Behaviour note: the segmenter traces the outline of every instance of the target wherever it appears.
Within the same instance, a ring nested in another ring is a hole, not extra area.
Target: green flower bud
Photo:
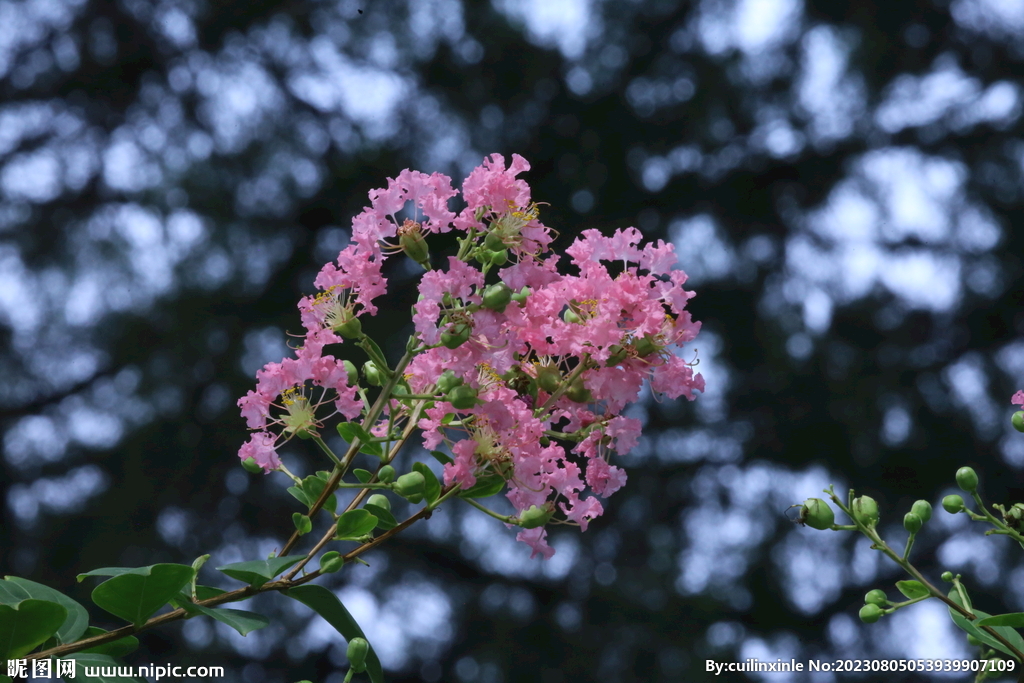
[[[940,577],[943,581],[948,582],[952,582],[954,578],[953,574],[949,571],[947,571],[942,573]]]
[[[577,377],[570,385],[564,394],[570,400],[579,403],[589,403],[592,399],[591,392],[586,388],[581,378]]]
[[[437,388],[440,393],[445,394],[455,387],[461,385],[463,382],[462,378],[456,376],[452,370],[445,370],[438,379],[437,384]]]
[[[1016,430],[1020,432],[1024,432],[1024,411],[1019,411],[1014,413],[1011,419],[1011,423]]]
[[[659,351],[662,347],[649,335],[646,335],[634,343],[634,347],[639,357],[645,357],[655,352]]]
[[[816,498],[810,498],[804,501],[801,507],[799,521],[814,529],[822,530],[829,529],[834,523],[834,513],[829,505],[823,500]]]
[[[511,300],[512,291],[504,282],[499,282],[486,287],[482,296],[482,305],[486,308],[498,312],[503,312],[506,307]]]
[[[356,637],[349,641],[347,649],[347,656],[351,669],[357,673],[361,673],[365,671],[366,667],[365,661],[369,650],[369,644],[364,638]]]
[[[567,308],[562,316],[563,320],[567,323],[580,323],[582,319],[572,308]]]
[[[925,523],[929,521],[932,515],[932,506],[927,500],[918,500],[913,504],[911,512],[919,516],[923,523]]]
[[[916,534],[923,527],[923,521],[920,516],[913,512],[909,512],[905,514],[903,522],[904,527],[910,534]]]
[[[429,264],[430,260],[428,246],[426,240],[421,232],[418,230],[406,232],[399,237],[399,244],[405,254],[417,263],[425,267]]]
[[[625,360],[628,354],[627,349],[619,344],[615,344],[609,347],[610,354],[611,354],[606,362],[606,367],[612,367],[620,363]]]
[[[425,487],[425,478],[421,473],[413,471],[405,474],[399,477],[394,484],[394,491],[399,495],[413,502],[418,502],[422,499],[422,495]],[[417,497],[419,500],[412,500]]]
[[[383,374],[377,366],[374,361],[370,360],[364,363],[362,370],[364,376],[369,384],[373,386],[382,386],[384,382]]]
[[[553,393],[558,387],[562,379],[562,375],[556,366],[552,365],[545,365],[538,369],[536,380],[538,386],[543,390],[549,394]]]
[[[519,514],[518,521],[518,525],[526,529],[531,529],[543,526],[550,520],[555,510],[547,508],[549,506],[539,507],[535,505]]]
[[[880,589],[873,589],[866,594],[864,600],[866,604],[872,604],[883,608],[887,603],[887,597],[884,591]]]
[[[358,371],[354,364],[350,361],[344,359],[343,365],[346,370],[347,376],[347,381],[350,386],[354,386],[358,384]]]
[[[524,286],[520,291],[512,294],[511,300],[519,303],[523,303],[528,298],[531,293],[531,289],[527,286]]]
[[[975,647],[979,647],[983,645],[983,641],[980,640],[971,634],[967,634],[967,638],[968,644]]]
[[[508,253],[506,249],[501,249],[491,253],[490,262],[492,264],[499,267],[503,265],[507,262],[508,258]]]
[[[382,483],[389,483],[394,480],[396,472],[393,466],[389,465],[385,465],[378,470],[377,474],[378,480]]]
[[[337,551],[330,551],[321,556],[319,565],[321,574],[327,574],[336,572],[342,568],[344,564],[344,560]]]
[[[294,524],[300,536],[310,532],[312,529],[312,523],[309,517],[305,515],[297,512],[292,515]]]
[[[882,610],[878,605],[872,604],[866,604],[859,610],[859,617],[863,623],[869,624],[877,622],[883,614]]]
[[[505,249],[505,245],[500,235],[490,231],[486,236],[484,241],[484,245],[488,250],[497,251]]]
[[[978,484],[978,476],[972,468],[968,467],[961,467],[956,474],[956,480],[959,487],[964,491],[969,493],[973,493],[977,490]]]
[[[440,338],[443,345],[450,349],[456,349],[469,339],[472,332],[472,328],[469,324],[460,321],[455,323],[450,326],[442,333]]]
[[[472,387],[465,385],[461,385],[453,388],[445,395],[445,399],[457,410],[467,410],[474,407],[477,403],[477,390]]]
[[[341,322],[333,326],[332,330],[341,337],[348,339],[359,338],[362,335],[361,320],[350,312],[346,310],[344,314]]]
[[[879,513],[877,503],[874,499],[868,496],[860,496],[854,500],[852,509],[855,520],[866,526],[871,527],[875,526],[879,519]]]
[[[943,508],[949,513],[954,514],[961,512],[964,507],[964,501],[960,495],[953,494],[943,497],[942,504]]]
[[[550,445],[550,439],[546,436],[542,436],[539,440],[540,445],[545,448]]]
[[[384,494],[374,494],[368,499],[367,504],[374,505],[389,511],[391,510],[391,504],[389,499]]]
[[[249,472],[255,474],[264,472],[263,468],[256,461],[252,456],[242,461],[242,466]]]
[[[482,265],[490,262],[494,252],[490,250],[483,247],[480,247],[475,251],[474,256],[474,260]]]

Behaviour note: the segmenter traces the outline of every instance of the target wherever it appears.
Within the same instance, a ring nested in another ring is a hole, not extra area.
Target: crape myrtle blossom
[[[373,436],[391,439],[396,424],[415,418],[427,450],[446,445],[454,457],[444,467],[444,486],[467,490],[483,480],[501,481],[516,515],[500,518],[523,527],[517,537],[545,558],[552,555],[545,527],[546,523],[575,523],[583,529],[604,510],[597,496],[608,497],[627,483],[625,471],[609,463],[612,453],[625,454],[636,445],[641,423],[620,413],[637,398],[645,380],[666,397],[693,399],[705,382],[674,350],[693,340],[701,327],[684,308],[694,293],[682,289],[687,276],[675,266],[674,246],[661,241],[641,246],[642,233],[631,227],[608,236],[587,229],[566,251],[570,273],[559,272],[560,256],[548,252],[554,232],[541,223],[527,183],[518,177],[530,164],[516,154],[507,168],[503,156],[494,154],[467,176],[461,190],[466,206],[456,215],[447,204],[457,193],[446,176],[406,170],[370,195],[371,205],[353,219],[353,242],[315,278],[319,293],[298,303],[306,338],[293,359],[269,364],[257,374],[258,386],[238,403],[254,435],[238,454],[244,460],[251,457],[266,471],[282,467],[275,448],[293,435],[315,434],[334,413],[356,421],[368,408],[351,368],[321,350],[354,338],[366,350],[358,317],[378,312],[372,301],[387,291],[381,268],[384,259],[402,250],[427,269],[418,284],[419,298],[412,312],[416,335],[398,381],[406,400],[393,391],[375,424],[366,425]],[[424,234],[460,231],[458,256],[449,256],[441,268],[433,269]],[[411,201],[413,218],[399,219]]]

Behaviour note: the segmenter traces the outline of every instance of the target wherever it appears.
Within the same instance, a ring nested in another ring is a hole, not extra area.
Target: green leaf
[[[193,603],[185,593],[181,593],[173,602],[191,614],[200,614],[208,616],[235,629],[244,637],[250,632],[264,627],[269,624],[269,619],[257,613],[247,611],[224,608],[216,609]]]
[[[306,494],[308,501],[308,506],[312,507],[322,494],[326,487],[326,482],[317,476],[312,475],[305,478],[302,483],[302,489]],[[336,509],[336,498],[333,493],[325,502],[323,507],[333,513]]]
[[[309,584],[282,591],[285,595],[305,604],[322,617],[348,641],[356,637],[367,638],[359,626],[338,598],[330,591],[322,586],[313,584]],[[371,644],[366,660],[366,672],[372,683],[384,683],[383,668]]]
[[[237,580],[247,583],[255,588],[258,588],[304,558],[304,556],[286,556],[270,558],[266,560],[257,560],[230,564],[222,567],[217,567],[218,570]]]
[[[57,631],[56,636],[60,645],[77,641],[88,626],[89,614],[80,603],[52,588],[23,578],[12,576],[6,576],[4,581],[0,581],[0,603],[9,604],[30,598],[59,603],[67,609],[68,615],[66,620]],[[5,590],[7,594],[20,595],[17,599],[10,601],[4,598]]]
[[[356,540],[370,533],[377,526],[378,520],[375,516],[365,509],[356,509],[345,513],[338,518],[335,540]]]
[[[133,636],[127,636],[111,642],[81,650],[82,653],[94,653],[107,655],[113,657],[121,657],[134,651],[138,648],[139,642],[137,638]],[[108,631],[95,627],[88,627],[84,634],[82,639],[91,638],[105,634]]]
[[[981,619],[975,623],[979,626],[1002,626],[1016,628],[1020,628],[1024,627],[1024,613],[1006,613],[1008,614],[996,615]]]
[[[495,475],[478,478],[476,484],[458,494],[461,498],[484,498],[489,497],[498,493],[505,487],[506,482],[502,477]]]
[[[327,471],[322,470],[316,472],[316,476],[323,480],[325,482],[329,480],[331,473]]]
[[[371,441],[373,437],[365,431],[361,425],[351,422],[345,422],[337,424],[337,430],[340,436],[347,442],[351,444],[358,438],[360,442],[359,452],[375,456],[379,458],[384,459],[383,450],[379,444]]]
[[[452,457],[440,451],[434,450],[429,452],[435,459],[443,465],[446,464],[453,464],[454,462]]]
[[[424,497],[428,504],[432,504],[439,498],[441,486],[439,482],[434,474],[427,465],[421,462],[417,462],[413,464],[413,470],[422,474],[425,480]]]
[[[19,658],[30,652],[56,633],[68,617],[68,610],[62,605],[56,602],[30,598],[12,605],[8,604],[0,605],[0,661]]]
[[[977,623],[969,620],[951,608],[949,612],[953,621],[959,628],[995,649],[1017,659],[1005,646],[982,629],[978,628]],[[995,626],[995,630],[1012,645],[1019,650],[1024,650],[1024,640],[1017,631],[1012,628],[1004,626]],[[974,613],[978,620],[983,620],[992,616],[971,606],[971,602],[968,595],[967,607]],[[954,585],[947,597],[959,605],[963,605],[959,593]]]
[[[353,472],[357,478],[361,483],[366,483],[370,481],[374,474],[364,469],[355,468]]]
[[[99,653],[82,653],[71,654],[62,659],[72,660],[76,661],[74,678],[66,679],[75,681],[79,683],[146,683],[145,679],[122,676],[117,675],[117,670],[126,668],[122,662],[108,655]],[[85,676],[85,667],[94,668],[101,675],[95,676]],[[103,675],[101,671],[105,668],[112,671],[112,675]]]
[[[181,589],[190,583],[195,574],[191,566],[176,564],[156,564],[151,566],[121,571],[95,588],[92,593],[92,599],[95,604],[106,611],[130,622],[139,627],[162,607],[178,594]],[[89,573],[95,575],[100,569]]]
[[[896,586],[903,595],[909,599],[915,599],[927,596],[931,593],[924,584],[915,580],[904,580],[896,582]]]
[[[292,515],[294,525],[300,536],[310,532],[312,529],[312,522],[308,516],[297,512]]]
[[[391,512],[379,506],[371,504],[365,504],[362,508],[377,518],[377,527],[385,531],[389,530],[398,525],[397,521],[394,517]]]
[[[441,423],[443,425],[447,425],[453,421],[458,416],[454,413],[446,413],[443,417]]]
[[[286,489],[289,494],[290,494],[306,507],[310,508],[314,501],[310,501],[306,492],[301,488],[297,486],[291,486]]]

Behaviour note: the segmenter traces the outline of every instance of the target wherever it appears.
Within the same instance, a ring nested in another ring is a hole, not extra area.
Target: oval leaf
[[[176,564],[157,564],[122,573],[102,583],[93,590],[92,597],[94,603],[106,611],[130,622],[139,627],[163,606],[176,596],[181,589],[190,583],[195,574],[191,566]]]
[[[361,483],[366,483],[370,481],[374,474],[364,469],[357,468],[352,471]]]
[[[443,465],[446,464],[453,464],[454,462],[453,458],[446,454],[441,451],[434,450],[429,452],[435,459]]]
[[[950,608],[950,615],[955,624],[964,631],[980,640],[986,644],[1016,659],[1006,647],[988,633],[977,626],[977,621],[972,622]],[[995,626],[994,629],[1013,646],[1019,650],[1024,650],[1024,640],[1018,632],[1012,628],[1001,626]],[[961,598],[955,585],[947,596],[956,603],[962,605]],[[971,606],[971,610],[980,621],[992,616]],[[968,606],[971,601],[968,595]]]
[[[996,615],[980,619],[975,623],[979,626],[999,626],[1016,628],[1020,628],[1024,627],[1024,613],[1006,613],[1008,614]]]
[[[383,458],[383,451],[379,443],[371,442],[372,436],[366,432],[361,425],[351,422],[345,422],[337,424],[337,430],[342,439],[351,444],[358,438],[360,442],[359,451],[379,458]]]
[[[305,556],[286,556],[271,558],[264,560],[250,561],[230,564],[216,569],[238,580],[258,588],[301,560]]]
[[[340,540],[355,540],[362,537],[371,532],[376,528],[378,521],[376,517],[365,509],[356,509],[345,513],[338,519],[335,539]]]
[[[366,639],[365,635],[342,603],[332,592],[320,585],[308,584],[283,591],[283,594],[308,606],[322,617],[348,641],[358,637]],[[371,644],[366,657],[366,672],[372,683],[384,683],[384,678],[382,666]]]
[[[377,518],[377,528],[387,531],[393,528],[398,524],[391,512],[379,506],[371,504],[366,504],[363,508]]]
[[[68,610],[60,603],[30,598],[13,605],[0,605],[0,660],[20,658],[34,649],[56,633],[68,617]]]
[[[23,578],[12,576],[6,576],[4,581],[0,582],[0,587],[6,586],[5,590],[10,594],[19,594],[23,596],[12,602],[18,602],[24,599],[33,598],[61,604],[68,610],[68,617],[55,634],[59,643],[63,644],[77,642],[88,627],[89,616],[87,611],[80,603],[52,588]],[[10,604],[4,597],[4,590],[0,590],[0,603]]]
[[[505,487],[506,482],[502,477],[495,475],[488,477],[478,478],[476,484],[458,494],[461,498],[484,498],[489,497],[498,493]]]
[[[264,627],[269,624],[269,618],[254,612],[224,608],[215,609],[193,603],[189,600],[188,596],[183,593],[173,602],[190,613],[206,615],[233,628],[243,636],[250,632]]]
[[[921,582],[914,580],[905,580],[896,582],[896,586],[903,595],[909,599],[915,599],[924,597],[930,594],[929,590]]]

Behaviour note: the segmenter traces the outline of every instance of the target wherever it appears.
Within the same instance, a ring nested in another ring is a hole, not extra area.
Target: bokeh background
[[[552,561],[532,560],[507,528],[465,506],[447,509],[327,581],[365,628],[394,682],[710,681],[704,659],[974,657],[938,604],[922,603],[865,628],[855,616],[864,592],[903,577],[854,535],[798,528],[785,510],[832,483],[877,497],[886,538],[902,547],[901,517],[918,496],[938,503],[963,463],[976,466],[988,501],[1015,502],[1024,495],[1024,436],[1011,431],[1009,395],[1024,385],[1022,255],[1024,6],[1016,0],[925,0],[879,3],[856,0],[372,0],[325,2],[242,0],[0,0],[0,493],[0,569],[60,588],[90,607],[96,624],[115,627],[73,575],[99,566],[183,562],[210,551],[211,566],[264,556],[286,540],[297,505],[285,492],[284,475],[250,476],[235,455],[247,432],[235,406],[265,362],[282,358],[316,271],[347,244],[347,228],[372,189],[407,167],[461,178],[489,152],[520,153],[534,166],[526,177],[562,250],[581,229],[637,226],[649,238],[671,240],[697,294],[689,306],[704,326],[695,343],[708,391],[692,403],[643,397],[628,413],[645,421],[645,438],[622,462],[630,478],[589,531],[556,528]],[[345,644],[324,622],[278,595],[254,601],[274,624],[247,637],[197,618],[146,634],[128,664],[225,665],[229,681],[341,683]],[[1024,565],[1020,549],[938,509],[914,549],[918,563],[934,580],[946,569],[963,573],[978,606],[990,612],[1024,610]],[[415,269],[392,268],[389,295],[370,331],[394,353],[405,337]],[[299,442],[284,453],[293,471],[312,473],[317,455]],[[832,681],[832,676],[765,674],[752,681]],[[233,584],[205,569],[206,583]]]

